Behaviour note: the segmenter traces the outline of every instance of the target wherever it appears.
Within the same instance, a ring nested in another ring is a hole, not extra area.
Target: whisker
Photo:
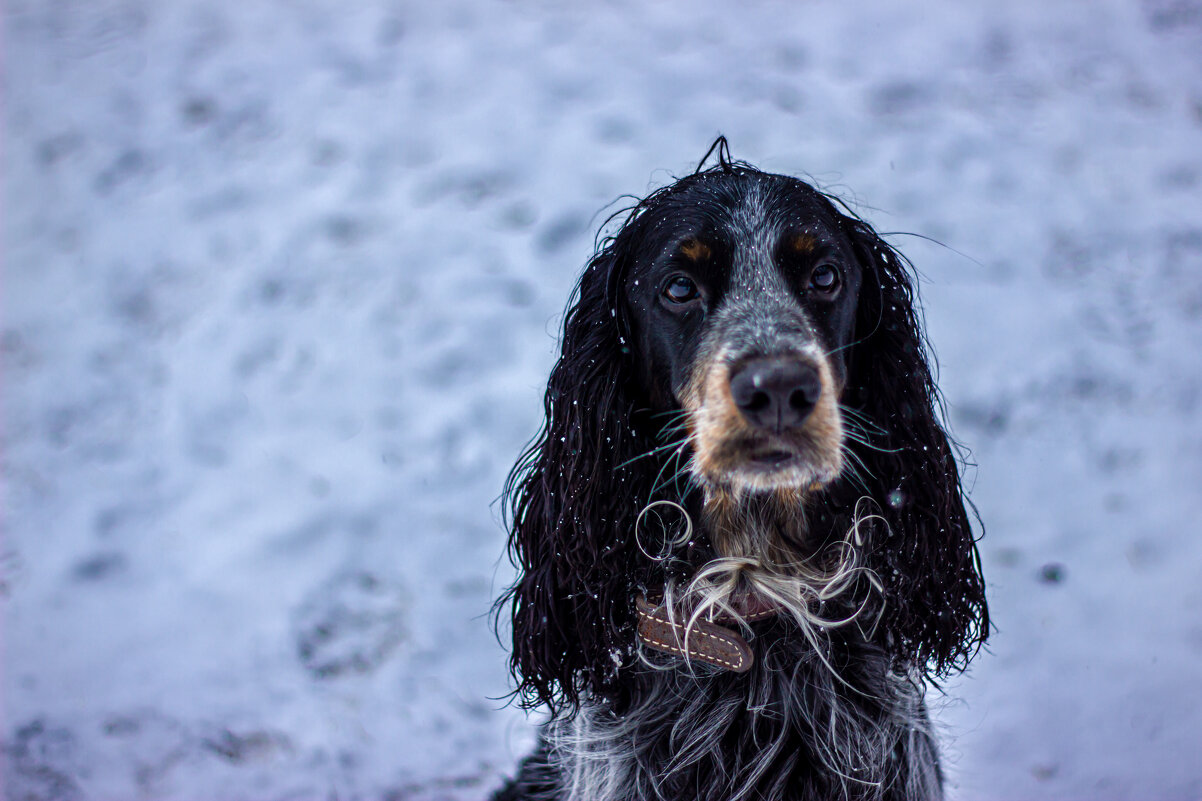
[[[881,453],[902,453],[904,448],[886,448],[871,442],[871,432],[865,429],[869,424],[881,435],[887,435],[885,431],[869,421],[858,420],[857,415],[862,415],[862,413],[840,405],[840,409],[845,415],[843,420],[844,428],[844,438],[860,445],[865,448]]]
[[[665,460],[654,480],[652,489],[648,497],[649,502],[658,491],[669,483],[676,477],[676,473],[670,475],[669,480],[661,484],[660,480],[668,466],[672,462],[673,458],[678,456],[683,449],[687,446],[687,439],[680,443],[678,448],[674,455]]]
[[[868,441],[858,434],[851,432],[845,431],[844,436],[846,439],[856,443],[868,449],[881,453],[900,453],[904,451],[904,448],[895,448],[891,449],[878,446]]]
[[[665,487],[670,484],[676,487],[678,492],[682,494],[679,485],[681,479],[689,479],[691,475],[689,463],[680,461],[685,449],[682,449],[673,455],[672,460],[677,466],[671,475],[665,479],[661,487]]]
[[[848,459],[849,477],[859,490],[867,495],[871,495],[865,476],[873,476],[859,455],[844,444],[840,446],[841,453]]]
[[[871,432],[883,436],[888,434],[888,431],[877,423],[865,413],[860,410],[838,403],[838,407],[846,422],[853,423],[866,432]]]
[[[680,488],[679,483],[682,478],[689,478],[689,473],[687,469],[687,465],[682,465],[677,469],[668,477],[664,481],[661,487],[673,486],[679,494],[684,494]]]
[[[676,447],[687,441],[687,438],[671,442],[656,447],[648,451],[626,460],[614,467],[618,469],[634,462],[661,452],[668,449]]]
[[[660,435],[661,437],[673,435],[688,429],[687,422],[682,422],[678,424],[670,426],[666,426],[661,430]]]

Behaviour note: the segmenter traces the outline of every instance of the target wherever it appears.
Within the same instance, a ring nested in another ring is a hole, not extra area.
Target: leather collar
[[[680,613],[671,614],[665,604],[650,602],[643,593],[636,597],[639,639],[646,646],[655,650],[684,657],[738,673],[748,672],[754,663],[754,654],[745,639],[733,629],[720,624],[734,622],[734,618],[719,614],[710,619],[700,618],[686,631],[688,616]],[[754,597],[744,602],[745,611],[740,616],[748,623],[776,616],[777,609]]]

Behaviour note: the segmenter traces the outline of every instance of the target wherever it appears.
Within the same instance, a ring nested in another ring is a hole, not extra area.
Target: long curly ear
[[[634,640],[632,598],[636,578],[634,522],[653,484],[642,456],[654,449],[653,438],[644,433],[622,326],[626,313],[615,296],[621,268],[613,242],[590,261],[577,288],[576,299],[565,317],[561,356],[551,374],[545,398],[546,426],[509,475],[504,496],[511,521],[510,556],[521,575],[499,604],[512,603],[513,649],[510,662],[521,704],[528,708],[542,703],[554,710],[575,705],[584,686],[600,692],[610,685]]]
[[[840,214],[840,221],[853,243],[864,273],[844,404],[863,413],[863,442],[848,443],[863,467],[858,478],[863,488],[846,481],[847,503],[866,488],[889,526],[870,546],[869,564],[887,587],[881,627],[888,650],[917,667],[932,668],[937,676],[964,667],[988,635],[989,624],[979,557],[962,494],[956,458],[938,416],[943,406],[931,373],[908,262],[860,219]]]

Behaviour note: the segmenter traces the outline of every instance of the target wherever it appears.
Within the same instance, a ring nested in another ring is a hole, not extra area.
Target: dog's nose
[[[821,382],[816,365],[793,358],[762,358],[743,363],[732,373],[730,387],[733,399],[743,416],[754,426],[779,433],[785,429],[801,425],[813,410],[821,394]]]

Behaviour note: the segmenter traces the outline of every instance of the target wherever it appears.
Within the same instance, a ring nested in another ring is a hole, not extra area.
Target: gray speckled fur
[[[575,715],[554,720],[544,728],[544,742],[505,798],[554,798],[605,801],[699,798],[715,801],[794,799],[942,799],[941,776],[919,682],[892,672],[884,655],[861,643],[837,676],[798,637],[782,636],[774,629],[754,642],[758,660],[750,673],[739,676],[702,665],[653,656],[661,669],[648,668],[638,678],[637,701],[623,714],[615,716],[605,704],[586,701]]]

